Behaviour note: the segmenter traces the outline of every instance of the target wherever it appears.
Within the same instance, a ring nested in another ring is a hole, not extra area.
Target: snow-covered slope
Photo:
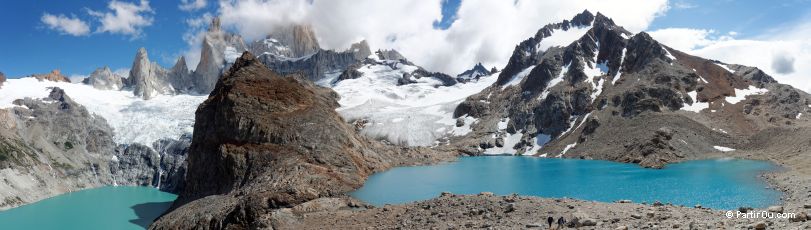
[[[450,86],[442,86],[442,82],[434,78],[426,77],[414,79],[415,83],[403,84],[398,84],[398,80],[402,79],[404,74],[411,74],[420,67],[393,61],[384,60],[376,63],[364,65],[357,69],[362,74],[359,78],[342,80],[334,84],[333,89],[341,96],[339,112],[344,118],[350,121],[357,120],[365,120],[365,125],[361,132],[366,135],[378,138],[384,138],[393,143],[415,146],[427,146],[434,145],[436,140],[447,135],[464,135],[470,131],[470,125],[475,119],[462,118],[464,125],[457,127],[457,120],[452,117],[455,107],[468,96],[479,92],[495,82],[495,76],[488,76],[463,84],[457,84]]]
[[[41,81],[31,78],[24,78],[20,79],[9,79],[0,90],[0,108],[7,108],[15,106],[12,102],[17,99],[28,97],[35,98],[42,98],[48,95],[48,87],[60,87],[76,102],[86,107],[88,111],[107,120],[114,130],[114,140],[119,144],[139,143],[149,146],[155,141],[168,138],[176,139],[182,135],[192,132],[194,121],[194,114],[198,105],[205,100],[207,96],[176,95],[177,96],[160,95],[148,100],[137,97],[130,91],[100,90],[88,85],[62,82]]]

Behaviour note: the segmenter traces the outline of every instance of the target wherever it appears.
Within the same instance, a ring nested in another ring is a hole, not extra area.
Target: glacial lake
[[[430,166],[400,167],[372,175],[361,188],[353,192],[352,196],[375,205],[399,204],[434,198],[444,191],[460,194],[476,194],[486,191],[501,195],[516,194],[553,198],[565,197],[586,200],[609,202],[628,199],[636,203],[657,201],[692,207],[697,204],[714,209],[736,209],[741,206],[762,208],[779,203],[782,193],[771,188],[759,175],[767,171],[779,169],[770,162],[734,159],[720,159],[691,161],[667,165],[664,169],[648,169],[632,164],[593,160],[559,159],[524,157],[493,156],[489,157],[463,157],[454,162]]]
[[[160,191],[154,188],[148,187],[120,186],[116,187],[104,187],[73,192],[61,195],[30,204],[0,212],[0,229],[17,230],[37,229],[88,230],[97,229],[101,230],[114,229],[118,230],[137,229],[144,229],[166,210],[171,206],[172,202],[176,199],[176,195]]]

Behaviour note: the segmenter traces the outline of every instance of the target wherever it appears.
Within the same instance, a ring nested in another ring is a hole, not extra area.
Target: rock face
[[[121,90],[124,86],[122,79],[122,77],[115,74],[106,66],[101,68],[96,69],[88,78],[84,79],[82,83],[90,85],[97,89],[110,90]]]
[[[221,29],[220,20],[215,17],[212,22],[205,36],[203,41],[200,61],[193,74],[194,88],[198,93],[206,94],[212,91],[218,79],[225,67],[226,61],[226,54],[237,55],[247,49],[241,37],[226,32]]]
[[[470,136],[457,139],[457,144],[468,154],[480,154],[488,151],[478,143],[490,143],[495,138],[513,137],[521,140],[508,148],[512,153],[541,155],[551,157],[592,158],[636,163],[649,167],[660,167],[669,162],[684,160],[719,151],[712,146],[736,147],[747,142],[748,137],[761,131],[786,126],[801,113],[806,112],[811,97],[806,93],[786,85],[778,84],[770,77],[756,68],[727,64],[692,56],[662,45],[645,33],[632,34],[601,14],[594,15],[586,11],[569,20],[543,27],[537,34],[518,45],[496,84],[469,98],[457,108],[454,115],[458,117],[468,116],[480,119],[473,127],[474,131]],[[584,33],[579,39],[563,44],[552,44],[563,31]],[[540,142],[552,138],[548,144]]]
[[[169,81],[175,90],[179,93],[194,93],[194,86],[192,76],[192,72],[190,72],[186,64],[185,58],[182,56],[178,58],[175,65],[171,69],[168,77]]]
[[[61,74],[60,70],[56,69],[46,74],[36,74],[29,76],[37,79],[41,81],[45,81],[64,82],[70,82],[70,80],[65,76]]]
[[[60,88],[53,88],[44,100],[27,98],[14,101],[15,107],[0,111],[0,171],[0,178],[7,183],[0,183],[0,209],[6,209],[75,190],[111,185],[160,185],[164,191],[174,191],[182,186],[182,179],[184,173],[183,158],[185,154],[184,145],[188,146],[188,141],[177,143],[168,143],[152,148],[159,150],[156,155],[154,150],[148,155],[133,149],[122,152],[113,140],[113,131],[103,118],[90,114],[83,106],[76,103]],[[162,176],[164,180],[157,183],[143,182],[152,179],[141,175],[150,174]],[[142,161],[150,161],[151,165]],[[141,171],[135,169],[148,168]]]
[[[1,88],[3,84],[6,80],[6,76],[1,72],[0,73],[0,86]]]
[[[321,50],[314,32],[310,26],[306,25],[291,25],[289,26],[283,26],[276,29],[265,39],[256,41],[249,45],[249,50],[253,53],[262,55],[266,53],[281,57],[294,58],[303,57],[317,52]]]
[[[175,91],[169,80],[169,71],[168,71],[160,66],[155,62],[150,62],[146,49],[140,48],[137,53],[127,80],[127,86],[133,88],[134,94],[147,100],[161,94],[174,94]]]
[[[213,229],[236,228],[266,228],[270,226],[268,217],[275,209],[288,207],[321,197],[333,196],[347,192],[361,186],[366,177],[372,173],[396,165],[435,161],[437,157],[450,157],[424,149],[420,150],[389,147],[362,137],[334,111],[338,106],[335,93],[329,89],[319,87],[299,76],[282,76],[267,68],[251,54],[246,51],[224,75],[211,95],[198,109],[188,163],[185,186],[171,212],[167,213],[150,227],[154,229],[178,229],[194,228]]]

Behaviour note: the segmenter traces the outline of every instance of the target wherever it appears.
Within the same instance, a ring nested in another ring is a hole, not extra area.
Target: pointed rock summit
[[[175,91],[168,79],[169,72],[160,66],[155,62],[150,62],[147,52],[145,48],[140,48],[137,52],[127,80],[127,86],[133,88],[134,94],[147,100],[161,94],[174,94]]]
[[[121,90],[124,86],[122,77],[112,72],[106,65],[105,67],[99,68],[92,72],[90,76],[82,81],[82,83],[90,85],[97,89],[108,90]]]
[[[240,53],[247,50],[246,46],[240,36],[227,33],[221,30],[220,19],[216,16],[212,21],[206,34],[203,41],[200,61],[192,76],[194,90],[200,93],[209,93],[213,89],[223,70],[228,67],[225,65],[233,61],[238,57]]]

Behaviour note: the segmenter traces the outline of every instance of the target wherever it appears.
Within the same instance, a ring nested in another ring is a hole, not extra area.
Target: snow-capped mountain
[[[808,109],[809,94],[777,82],[757,68],[726,64],[689,55],[660,44],[645,33],[632,34],[601,14],[594,15],[586,11],[569,20],[543,27],[536,35],[519,44],[495,84],[468,98],[455,110],[454,117],[473,117],[479,121],[472,126],[473,131],[469,136],[453,139],[463,150],[471,154],[504,153],[535,154],[548,157],[585,157],[639,163],[645,166],[658,167],[672,160],[691,157],[718,150],[715,146],[734,147],[746,142],[746,137],[765,129],[784,126]]]
[[[478,63],[472,68],[463,72],[463,73],[457,75],[456,80],[460,82],[467,82],[472,80],[477,79],[480,77],[490,75],[497,72],[497,71],[494,66],[493,70],[488,70],[480,63]]]

